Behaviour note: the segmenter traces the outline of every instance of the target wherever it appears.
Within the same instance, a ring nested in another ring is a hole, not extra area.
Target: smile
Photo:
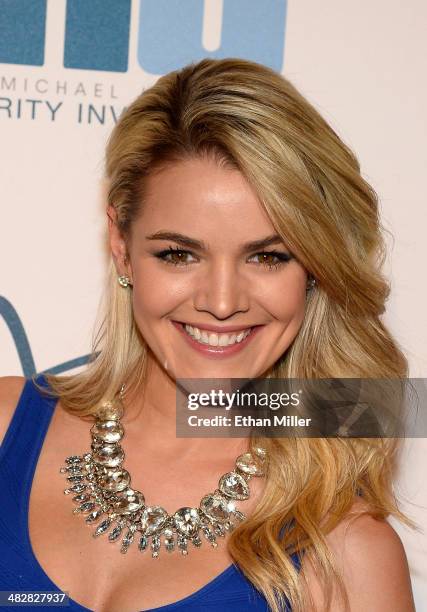
[[[186,341],[192,348],[208,357],[217,358],[231,356],[238,352],[242,351],[264,326],[265,325],[258,325],[247,328],[238,329],[224,333],[208,329],[200,328],[182,322],[172,321],[173,325],[178,329]]]
[[[218,333],[212,332],[185,324],[184,327],[185,331],[195,340],[201,344],[207,344],[211,346],[227,346],[242,342],[251,332],[252,328],[248,328],[242,331],[227,333]]]

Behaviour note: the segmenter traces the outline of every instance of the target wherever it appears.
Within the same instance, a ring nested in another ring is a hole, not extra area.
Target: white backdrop
[[[0,0],[0,152],[1,156],[0,291],[0,374],[29,374],[71,362],[71,368],[88,352],[103,281],[105,264],[103,247],[105,223],[102,194],[103,151],[106,139],[123,107],[165,72],[206,56],[239,56],[267,63],[287,76],[316,107],[357,154],[364,174],[380,195],[383,224],[391,233],[387,270],[393,282],[385,320],[409,358],[412,377],[427,377],[427,327],[424,320],[426,290],[423,264],[426,260],[426,199],[425,172],[427,165],[427,109],[426,60],[427,4],[422,1],[375,0],[371,2],[284,0],[97,0],[63,0]],[[427,497],[424,473],[425,439],[406,441],[397,491],[404,501],[404,510],[425,529]],[[406,547],[418,611],[427,611],[426,540],[392,521]],[[24,35],[16,30],[17,17],[10,6],[15,6]],[[107,36],[114,22],[117,37]],[[126,13],[130,9],[128,33]]]

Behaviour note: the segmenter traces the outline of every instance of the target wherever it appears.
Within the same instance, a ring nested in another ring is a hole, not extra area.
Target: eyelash
[[[274,270],[287,263],[292,259],[292,255],[283,253],[276,251],[260,251],[254,255],[265,255],[269,256],[271,255],[276,257],[280,260],[272,264],[265,263],[260,265],[266,265],[269,270]],[[166,256],[173,253],[188,254],[192,255],[191,251],[186,250],[170,246],[169,248],[161,251],[155,254],[155,256],[167,264],[177,266],[185,266],[190,265],[189,263],[172,261],[166,259]]]

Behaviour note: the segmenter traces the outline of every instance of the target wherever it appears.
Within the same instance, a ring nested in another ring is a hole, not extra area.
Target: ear
[[[128,275],[132,282],[131,268],[126,243],[120,232],[117,222],[117,214],[115,208],[112,206],[108,206],[107,212],[110,248],[117,272],[118,275]]]

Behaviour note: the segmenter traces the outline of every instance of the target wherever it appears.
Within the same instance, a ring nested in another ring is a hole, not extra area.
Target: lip
[[[185,331],[183,322],[172,321],[172,323],[184,337],[189,345],[194,349],[200,353],[211,358],[223,358],[234,355],[244,349],[264,326],[262,325],[252,326],[252,330],[247,337],[240,342],[229,346],[212,346],[205,344],[201,344],[195,340]],[[210,329],[215,326],[203,326],[208,331],[215,331],[215,329]],[[245,328],[233,326],[233,330],[239,331]],[[224,334],[227,327],[222,327],[221,329]]]
[[[177,323],[185,325],[185,324],[194,327],[196,327],[203,330],[210,331],[218,333],[226,333],[246,330],[252,327],[256,327],[258,326],[245,325],[247,326],[242,325],[238,326],[237,325],[231,326],[232,325],[226,326],[218,326],[207,324],[203,324],[203,325],[191,322],[185,321],[177,321]]]

